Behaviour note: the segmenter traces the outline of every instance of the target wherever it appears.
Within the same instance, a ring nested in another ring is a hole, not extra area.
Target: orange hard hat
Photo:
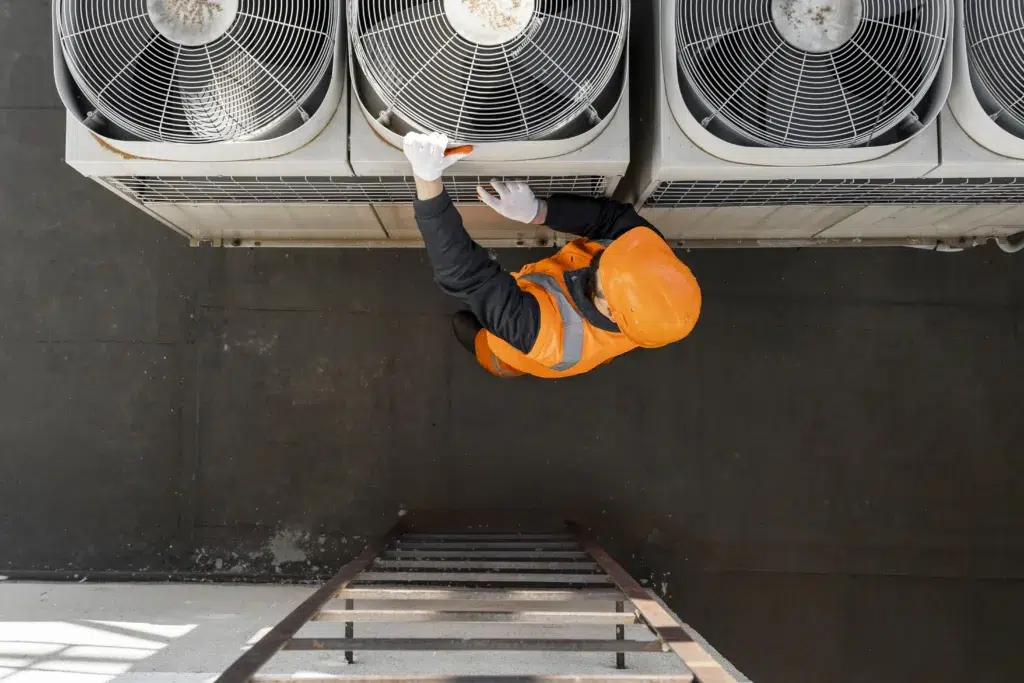
[[[615,240],[603,253],[598,270],[599,286],[622,333],[641,347],[653,348],[663,346],[682,339],[692,331],[699,316],[701,305],[701,293],[698,283],[689,268],[678,259],[666,242],[659,234],[647,227],[636,227]]]

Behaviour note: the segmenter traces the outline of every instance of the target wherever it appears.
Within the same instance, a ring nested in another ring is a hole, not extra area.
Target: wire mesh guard
[[[342,177],[233,177],[229,176],[187,177],[118,176],[103,178],[112,186],[144,203],[237,204],[267,203],[274,204],[411,203],[415,197],[415,185],[411,177],[346,178]],[[515,179],[526,181],[539,196],[564,193],[595,197],[604,196],[608,178],[600,176],[540,176]],[[478,184],[486,186],[492,177],[459,176],[444,178],[446,190],[455,202],[466,203],[480,202],[475,189]]]
[[[922,204],[1007,204],[1024,202],[1024,178],[981,178],[937,179],[878,179],[734,181],[674,181],[661,183],[643,206],[655,208],[706,208],[736,206],[821,205]]]
[[[98,113],[133,136],[155,142],[200,143],[252,139],[268,132],[285,119],[296,114],[321,82],[332,63],[340,13],[334,0],[58,0],[57,22],[65,60],[74,80]]]
[[[460,142],[489,142],[543,139],[581,116],[609,84],[618,67],[626,39],[629,14],[629,0],[355,0],[349,4],[349,31],[357,62],[371,87],[389,110],[423,131],[439,131]]]
[[[715,122],[748,144],[777,147],[836,148],[866,145],[915,116],[913,111],[927,93],[941,65],[954,14],[951,0],[721,0],[712,3],[677,0],[676,43],[679,66],[697,101],[705,128]]]
[[[979,80],[987,90],[986,94],[991,101],[983,103],[993,119],[1010,127],[1011,131],[1019,135],[1024,134],[1024,7],[1019,0],[970,0],[964,4],[968,60],[973,76]]]

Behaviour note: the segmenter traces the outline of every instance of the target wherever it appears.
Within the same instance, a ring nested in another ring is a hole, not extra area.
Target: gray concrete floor
[[[705,314],[693,338],[669,349],[635,353],[577,381],[496,381],[479,371],[448,334],[452,304],[433,285],[421,251],[199,251],[63,165],[63,115],[51,84],[48,3],[0,0],[0,569],[173,570],[308,577],[328,572],[405,508],[525,508],[569,514],[594,527],[621,559],[757,681],[1012,681],[1024,598],[1024,456],[1019,440],[1024,394],[1024,260],[987,248],[957,255],[910,251],[727,251],[684,254],[705,287]],[[544,253],[512,250],[499,256],[512,267]]]

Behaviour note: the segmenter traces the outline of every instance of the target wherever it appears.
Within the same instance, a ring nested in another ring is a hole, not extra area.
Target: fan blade
[[[578,10],[579,0],[539,0],[537,9],[540,13],[538,20],[556,23],[559,29],[545,32],[546,39],[529,39],[538,49],[512,52],[509,58],[512,72],[534,79],[547,89],[564,98],[571,100],[581,96],[586,91],[586,55],[606,53],[614,49],[615,36],[612,32],[616,25],[596,25],[587,22],[587,14]]]
[[[771,17],[767,8],[757,3],[697,3],[684,0],[677,0],[677,48],[701,52],[711,50],[723,39],[735,34],[742,34],[767,27],[771,22]]]
[[[182,104],[188,125],[197,138],[204,140],[229,139],[243,134],[255,127],[257,107],[253,98],[258,91],[255,83],[262,73],[255,61],[245,53],[232,54],[231,60],[220,68],[213,71],[209,83],[200,88],[189,88],[182,92]]]
[[[419,23],[429,21],[430,13],[425,2],[418,5],[410,5],[397,12],[380,19],[376,15],[360,17],[360,23],[379,19],[366,27],[360,41],[367,55],[367,59],[380,69],[386,80],[380,85],[395,96],[408,78],[414,74],[416,57],[413,46],[403,35]]]
[[[919,10],[928,0],[869,0],[864,3],[863,16],[873,19],[882,20],[891,18]]]
[[[456,40],[423,42],[422,35],[415,32],[431,22],[445,22],[443,9],[439,0],[411,4],[367,29],[361,41],[369,58],[386,76],[388,82],[381,84],[392,93],[391,97],[396,101],[416,98],[418,109],[446,114],[443,118],[458,122],[451,130],[439,130],[453,138],[459,138],[460,112],[468,90],[473,66],[473,51],[462,42]]]

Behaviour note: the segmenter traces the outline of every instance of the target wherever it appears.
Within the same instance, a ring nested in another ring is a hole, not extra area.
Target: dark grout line
[[[866,572],[797,570],[786,570],[743,568],[713,569],[694,568],[687,568],[686,572],[692,574],[715,575],[756,575],[837,577],[856,578],[877,578],[911,580],[921,580],[959,582],[1020,582],[1024,579],[1021,575],[967,574],[960,576],[935,573],[904,573],[889,571]]]
[[[0,105],[0,112],[4,112],[11,111],[15,112],[24,111],[64,111],[65,109],[61,103],[57,105],[30,105],[20,106]]]
[[[179,422],[178,477],[172,492],[178,499],[177,529],[175,536],[176,549],[170,554],[178,567],[190,567],[195,547],[199,494],[202,474],[201,431],[202,427],[201,400],[203,372],[201,343],[205,335],[219,336],[220,321],[215,318],[204,320],[201,300],[205,292],[222,290],[224,278],[224,260],[221,256],[212,260],[203,271],[205,277],[196,280],[192,289],[184,299],[179,312],[179,328],[187,341],[180,354]]]
[[[0,568],[0,576],[4,576],[3,583],[30,582],[73,582],[77,584],[88,583],[124,583],[128,582],[151,583],[216,583],[302,585],[320,582],[316,577],[303,575],[259,573],[251,574],[234,574],[226,572],[208,572],[172,571],[168,572],[105,570],[56,570],[4,569]]]
[[[0,344],[6,343],[23,344],[52,345],[95,344],[129,345],[148,346],[173,346],[184,340],[134,340],[100,339],[85,338],[81,339],[48,339],[4,337],[0,337]]]
[[[996,312],[1014,311],[1017,307],[1014,303],[997,304],[984,302],[949,302],[941,301],[886,299],[843,298],[829,295],[813,296],[787,295],[766,295],[753,292],[745,293],[734,292],[716,293],[705,290],[705,298],[715,301],[722,301],[755,305],[766,303],[789,304],[795,306],[815,305],[826,306],[833,309],[843,306],[850,306],[907,308],[952,309],[963,309]]]
[[[195,295],[191,295],[182,307],[181,318],[187,341],[178,351],[179,381],[177,406],[179,410],[179,442],[178,479],[171,482],[173,495],[178,499],[177,527],[175,537],[175,546],[170,554],[175,564],[180,567],[188,566],[195,544],[198,490],[200,475],[199,435],[200,421],[201,355],[197,341],[199,326],[198,308]]]
[[[236,306],[224,304],[200,304],[202,310],[217,311],[271,313],[295,313],[299,314],[314,313],[336,315],[394,316],[415,317],[450,317],[452,313],[443,311],[435,312],[424,311],[420,309],[408,311],[370,310],[345,310],[327,307],[307,308],[255,307],[249,306]]]

